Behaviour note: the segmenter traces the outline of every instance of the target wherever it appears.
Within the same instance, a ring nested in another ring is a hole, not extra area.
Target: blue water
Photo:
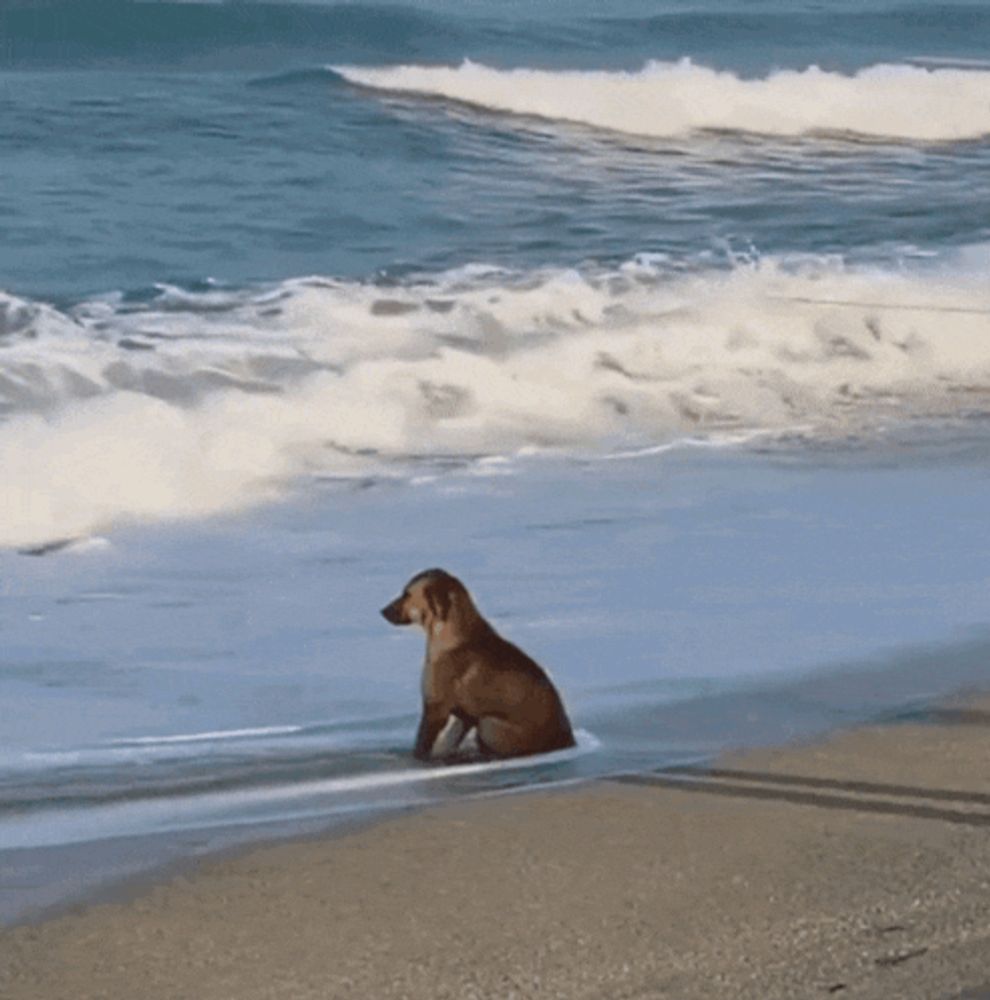
[[[138,293],[160,281],[193,285],[207,278],[238,284],[312,274],[357,277],[449,268],[478,260],[516,267],[618,261],[645,249],[687,256],[736,248],[890,255],[906,245],[929,249],[984,241],[990,228],[990,166],[986,141],[957,145],[763,143],[742,137],[646,144],[570,128],[541,127],[432,102],[393,100],[355,89],[325,71],[327,65],[457,64],[465,58],[496,67],[639,70],[647,60],[691,58],[697,63],[750,76],[811,65],[847,73],[873,64],[926,58],[986,60],[990,13],[984,3],[635,3],[591,4],[419,3],[406,5],[130,2],[123,0],[69,0],[63,3],[6,3],[0,13],[1,275],[7,291],[65,302],[114,289]]]
[[[33,851],[59,851],[81,886],[237,837],[534,782],[567,780],[707,756],[729,746],[780,740],[909,710],[953,689],[985,683],[990,354],[990,10],[986,2],[617,0],[613,3],[486,0],[392,4],[11,0],[0,6],[0,852],[20,880],[0,900],[2,920],[66,898]],[[439,563],[462,574],[497,624],[552,669],[583,737],[579,753],[557,761],[446,774],[417,769],[406,754],[417,719],[419,639],[387,631],[374,613],[413,571]],[[161,838],[111,855],[85,851],[117,837]]]

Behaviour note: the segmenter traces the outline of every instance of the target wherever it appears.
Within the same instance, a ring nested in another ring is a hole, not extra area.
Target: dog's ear
[[[435,579],[427,583],[423,590],[423,596],[428,608],[435,620],[443,621],[447,619],[451,604],[451,592],[447,581],[443,579]]]

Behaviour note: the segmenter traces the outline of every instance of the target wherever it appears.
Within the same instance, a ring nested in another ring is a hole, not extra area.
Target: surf
[[[760,78],[745,78],[735,72],[699,65],[687,58],[674,62],[649,61],[640,71],[500,69],[467,60],[456,66],[409,65],[374,67],[336,65],[330,68],[352,84],[377,91],[451,101],[490,111],[586,126],[640,137],[667,138],[703,131],[726,131],[778,136],[847,135],[886,140],[937,142],[977,139],[990,134],[990,72],[981,69],[931,68],[906,64],[878,64],[850,73],[829,72],[813,65],[802,70],[780,69]]]
[[[515,455],[620,453],[698,439],[743,440],[753,433],[802,433],[812,438],[866,431],[874,423],[926,418],[956,418],[990,403],[990,307],[985,260],[974,251],[968,266],[883,270],[820,257],[770,257],[684,273],[646,255],[613,269],[513,271],[470,267],[393,285],[301,278],[271,288],[181,293],[168,288],[142,308],[85,303],[67,313],[36,303],[17,304],[0,367],[1,546],[37,551],[52,539],[81,538],[130,522],[200,518],[272,502],[314,479],[357,482],[369,476],[411,482],[456,468],[510,472]]]

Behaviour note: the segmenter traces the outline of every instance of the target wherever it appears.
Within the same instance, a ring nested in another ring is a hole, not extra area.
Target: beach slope
[[[860,729],[811,746],[737,754],[706,774],[647,775],[548,794],[511,795],[410,815],[350,835],[266,847],[99,906],[0,934],[0,995],[8,1000],[196,998],[200,1000],[326,1000],[330,998],[695,998],[972,998],[990,996],[990,699],[943,708],[918,723]]]

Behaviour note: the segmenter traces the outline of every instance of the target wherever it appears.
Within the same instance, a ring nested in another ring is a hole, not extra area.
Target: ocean
[[[916,718],[936,698],[990,681],[990,8],[983,2],[671,0],[334,3],[9,0],[0,7],[0,921],[19,920],[96,892],[122,876],[236,844],[356,822],[431,803],[712,758],[723,749],[805,738],[868,719]],[[544,759],[426,768],[408,756],[418,716],[422,638],[387,626],[377,614],[414,572],[436,564],[462,577],[488,617],[554,675],[580,736],[576,750]]]

